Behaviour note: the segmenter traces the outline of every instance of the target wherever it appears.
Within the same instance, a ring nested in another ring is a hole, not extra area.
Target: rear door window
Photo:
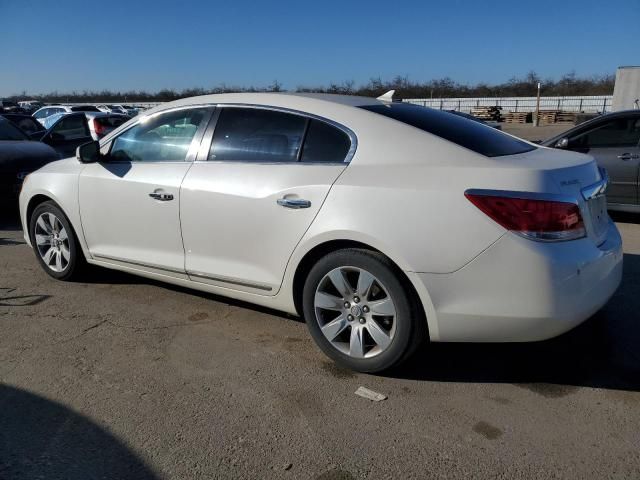
[[[351,139],[344,131],[323,121],[311,119],[305,136],[301,159],[302,162],[316,162],[337,163],[344,162],[347,155],[351,147]]]
[[[222,109],[216,125],[208,160],[213,161],[275,162],[297,162],[307,120],[301,116],[267,109],[226,107]]]
[[[394,103],[390,104],[380,104],[363,106],[359,108],[396,120],[449,141],[487,157],[493,157],[518,154],[534,150],[536,147],[481,123],[442,111],[407,103]]]

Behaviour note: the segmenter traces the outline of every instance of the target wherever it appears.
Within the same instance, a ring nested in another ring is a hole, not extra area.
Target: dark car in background
[[[589,154],[594,157],[598,164],[607,170],[610,178],[610,184],[606,194],[609,210],[640,212],[640,188],[639,184],[640,168],[640,110],[626,110],[603,115],[579,125],[563,133],[542,142],[544,146]]]
[[[63,158],[75,155],[75,149],[80,145],[94,140],[86,114],[81,112],[64,115],[51,124],[50,128],[39,127],[42,129],[29,133],[24,127],[28,126],[29,130],[37,128],[22,116],[0,115],[0,118],[10,125],[14,129],[5,126],[4,133],[0,132],[0,141],[10,139],[16,140],[17,139],[26,141],[30,140],[37,141],[47,144],[58,153],[58,158]]]
[[[28,174],[51,162],[60,159],[60,154],[50,146],[40,141],[33,141],[21,130],[12,123],[0,116],[0,201],[16,202],[24,179]],[[2,209],[6,211],[6,205],[3,205]]]

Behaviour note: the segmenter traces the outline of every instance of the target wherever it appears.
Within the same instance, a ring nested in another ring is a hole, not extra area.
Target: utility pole
[[[540,97],[541,84],[539,81],[537,84],[537,96],[536,105],[535,116],[533,120],[533,125],[538,127],[539,119]]]

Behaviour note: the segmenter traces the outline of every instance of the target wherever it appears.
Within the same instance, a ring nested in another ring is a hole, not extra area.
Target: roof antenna
[[[384,101],[393,102],[393,95],[395,94],[395,90],[389,90],[389,91],[382,95],[378,97],[377,96],[377,100]]]

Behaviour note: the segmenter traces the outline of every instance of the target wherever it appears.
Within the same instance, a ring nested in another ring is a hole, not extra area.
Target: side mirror
[[[78,146],[76,150],[76,157],[80,162],[85,163],[97,163],[100,159],[100,147],[99,142],[93,141],[88,143]]]
[[[569,145],[569,140],[567,137],[563,137],[556,142],[554,146],[556,148],[562,149],[566,149]]]

